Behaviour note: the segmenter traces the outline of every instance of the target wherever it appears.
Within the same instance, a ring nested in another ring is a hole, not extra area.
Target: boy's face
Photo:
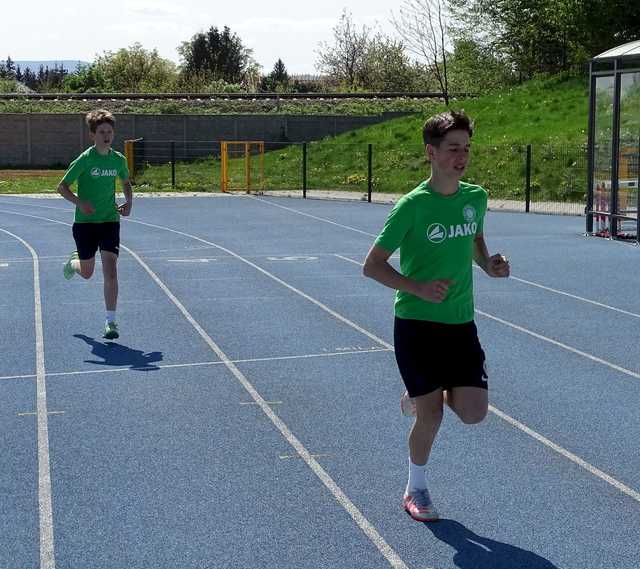
[[[102,123],[97,126],[95,133],[90,132],[90,138],[95,144],[98,150],[104,150],[109,149],[113,142],[114,136],[114,130],[112,126],[108,123]]]
[[[437,170],[438,173],[453,179],[460,179],[463,175],[469,162],[470,140],[469,133],[465,130],[452,130],[446,134],[439,146],[428,144],[426,150],[433,169]]]

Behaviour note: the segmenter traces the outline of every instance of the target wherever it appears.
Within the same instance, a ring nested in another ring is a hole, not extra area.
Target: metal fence
[[[425,159],[423,146],[400,140],[392,144],[334,143],[330,140],[301,143],[264,142],[264,192],[298,194],[304,197],[320,195],[330,197],[374,201],[393,201],[413,188],[428,175],[428,164]],[[473,145],[470,164],[464,179],[488,189],[491,208],[515,211],[555,213],[577,215],[584,214],[587,195],[587,154],[585,146],[507,144],[492,146]],[[145,189],[163,191],[174,189],[180,191],[221,191],[220,141],[165,141],[141,139],[133,143],[133,176],[136,184]]]

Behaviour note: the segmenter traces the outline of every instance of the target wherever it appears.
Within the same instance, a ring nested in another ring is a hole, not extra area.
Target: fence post
[[[172,184],[172,188],[175,188],[175,142],[171,140],[170,144],[171,154],[171,172]]]
[[[638,152],[636,160],[637,173],[636,196],[637,200],[636,209],[636,243],[640,245],[640,137],[638,140]]]
[[[307,143],[303,141],[302,146],[302,180],[303,198],[306,198],[307,184]]]
[[[528,213],[530,212],[531,191],[531,174],[532,152],[532,145],[528,143],[526,154],[526,175],[525,198],[525,212]]]
[[[372,158],[373,146],[370,142],[368,145],[368,203],[371,203],[372,197]]]

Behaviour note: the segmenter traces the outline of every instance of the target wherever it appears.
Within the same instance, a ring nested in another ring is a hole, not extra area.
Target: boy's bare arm
[[[80,200],[75,193],[72,192],[69,186],[66,182],[60,182],[57,189],[58,193],[64,198],[68,201],[72,203],[82,211],[86,215],[91,215],[96,211],[90,202]]]
[[[77,206],[79,201],[78,197],[71,191],[69,186],[64,182],[60,182],[57,189],[58,192],[63,198]]]
[[[510,274],[510,267],[509,262],[506,257],[499,253],[492,256],[489,253],[483,234],[478,234],[474,241],[473,257],[475,262],[483,269],[486,274],[492,277],[508,277]]]
[[[122,188],[125,198],[125,203],[119,206],[118,209],[119,213],[124,216],[128,216],[131,212],[133,199],[132,185],[129,179],[122,181]]]
[[[439,303],[443,301],[447,294],[452,281],[446,279],[442,279],[426,282],[418,282],[399,273],[388,261],[391,253],[376,245],[373,245],[370,250],[365,260],[363,268],[364,275],[373,279],[390,288],[400,291],[407,292],[430,302]]]

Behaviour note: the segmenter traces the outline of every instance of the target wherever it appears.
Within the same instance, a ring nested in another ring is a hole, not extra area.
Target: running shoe
[[[415,490],[403,497],[403,508],[415,521],[424,522],[431,522],[439,520],[439,515],[433,504],[427,489],[426,488],[421,490]]]
[[[76,274],[76,270],[72,267],[72,262],[79,259],[79,255],[77,251],[71,253],[69,258],[63,267],[63,272],[65,279],[69,280]]]
[[[400,405],[401,411],[403,415],[408,417],[416,415],[416,407],[414,399],[410,397],[407,391],[405,391],[402,396],[400,401]]]
[[[118,327],[115,322],[106,322],[105,327],[104,338],[110,340],[117,339],[119,336]]]

